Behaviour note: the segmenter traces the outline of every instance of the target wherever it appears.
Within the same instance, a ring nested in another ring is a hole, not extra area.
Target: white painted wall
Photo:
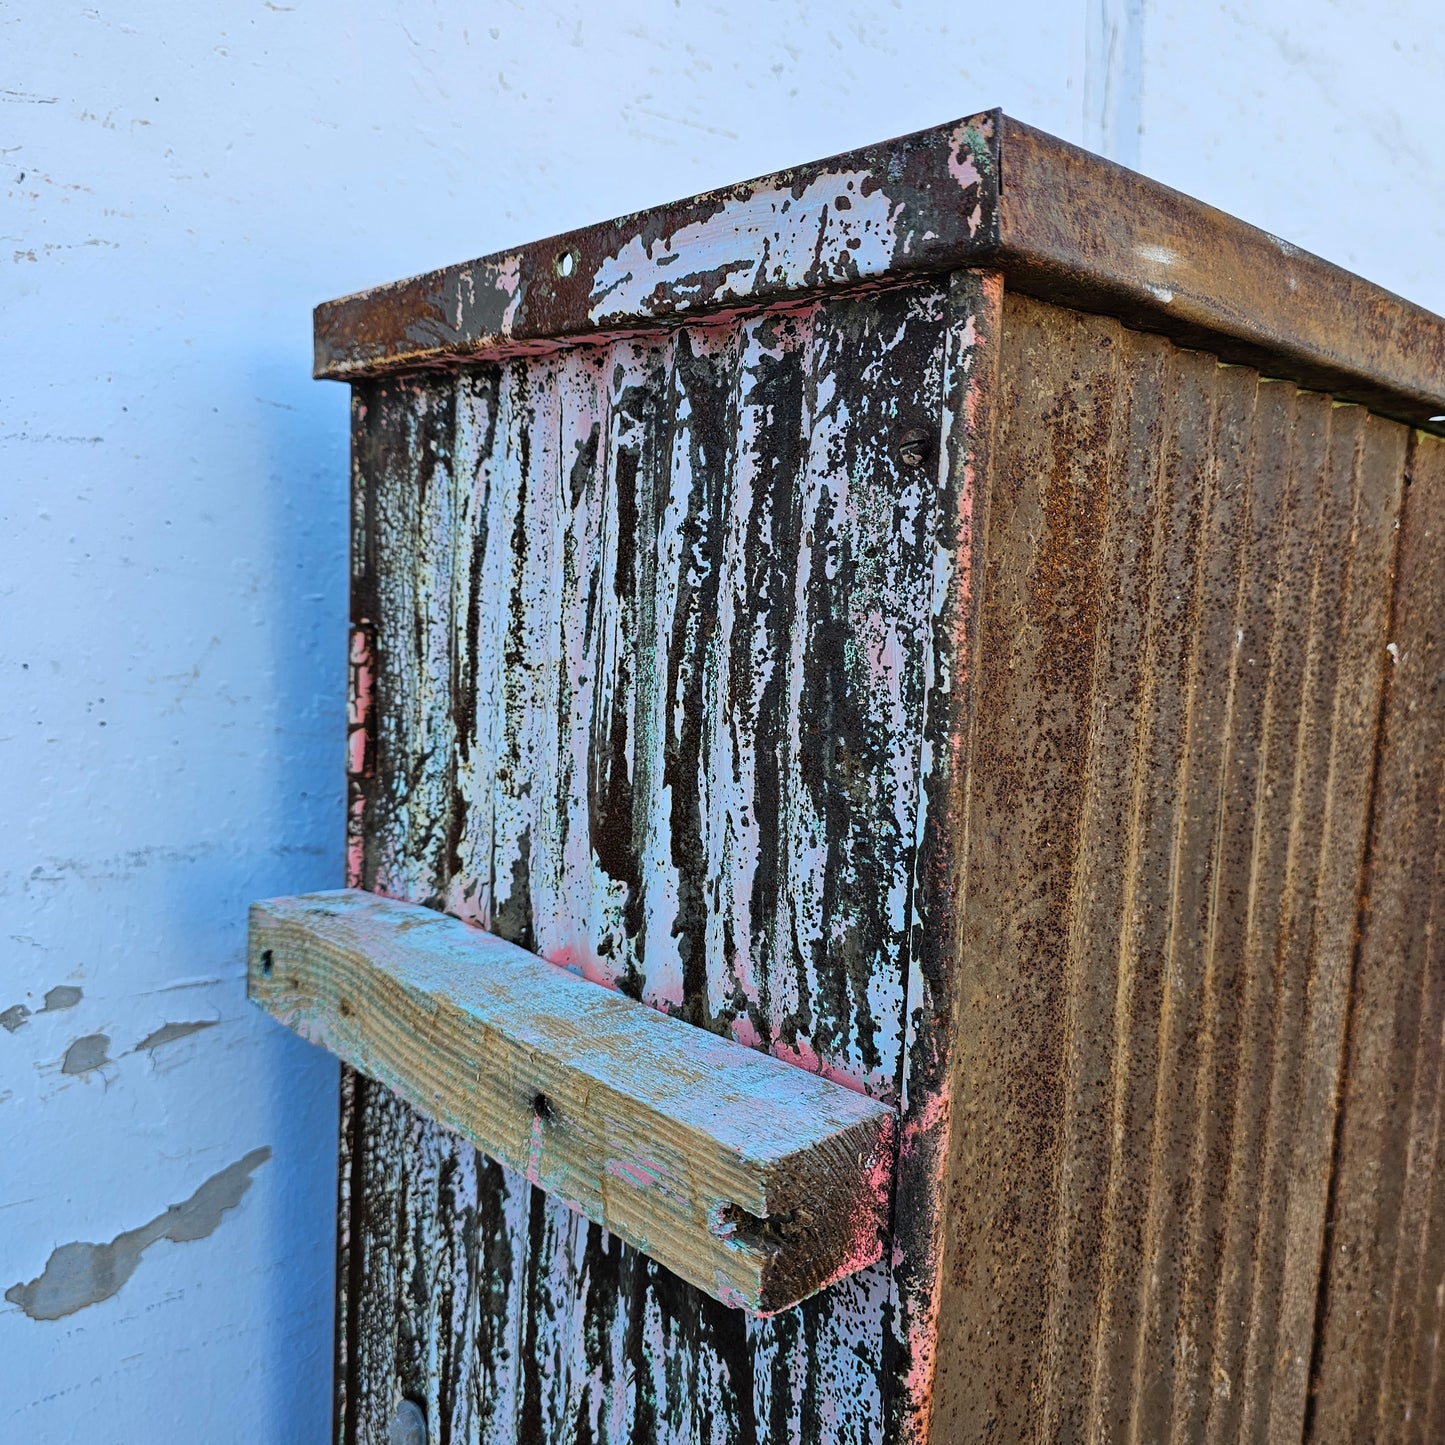
[[[1347,3],[1051,0],[1005,4],[530,0],[234,0],[208,5],[13,0],[0,11],[0,335],[0,778],[0,1022],[0,1165],[0,1291],[37,1279],[58,1246],[120,1242],[244,1158],[252,1186],[203,1239],[151,1242],[117,1293],[53,1320],[0,1304],[0,1440],[110,1445],[324,1440],[330,1401],[334,1068],[245,1005],[242,980],[243,909],[250,898],[340,882],[346,465],[345,391],[309,381],[309,307],[319,299],[994,105],[1112,154],[1444,310],[1445,170],[1432,146],[1445,130],[1445,53],[1432,0]],[[51,1265],[62,1303],[105,1293],[83,1270],[104,1256],[72,1249]],[[73,1007],[41,1010],[57,985],[82,990]]]

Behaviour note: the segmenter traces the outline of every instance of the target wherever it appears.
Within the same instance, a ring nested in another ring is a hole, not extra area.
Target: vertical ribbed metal
[[[1382,677],[1406,428],[1100,319],[1009,296],[990,497],[956,1040],[950,1237],[935,1441],[1299,1441],[1303,1425]]]
[[[1445,1190],[1441,1166],[1442,1103],[1445,1099],[1445,649],[1445,442],[1416,433],[1404,508],[1365,908],[1351,1015],[1349,1050],[1326,1257],[1309,1440],[1320,1445],[1352,1445],[1356,1441],[1434,1442],[1445,1432],[1445,1371],[1440,1368],[1440,1336],[1445,1317]]]

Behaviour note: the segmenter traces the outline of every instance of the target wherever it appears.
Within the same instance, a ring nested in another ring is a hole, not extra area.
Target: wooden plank
[[[341,379],[555,344],[563,338],[639,329],[708,310],[801,301],[860,282],[911,279],[968,266],[1000,269],[1009,286],[1057,303],[1117,316],[1132,325],[1436,430],[1445,408],[1445,319],[1197,201],[992,111],[324,304],[316,309],[315,375]]]
[[[247,980],[251,998],[308,1040],[322,1045],[499,1160],[726,1304],[760,1314],[777,1312],[880,1257],[889,1200],[895,1117],[892,1110],[850,1089],[692,1027],[579,978],[513,945],[442,914],[353,889],[253,904]]]
[[[969,770],[950,1158],[944,1180],[945,1249],[933,1439],[956,1445],[996,1439],[1299,1440],[1302,1427],[1377,719],[1389,638],[1387,606],[1407,433],[1397,425],[1095,318],[1015,295],[1006,296]]]

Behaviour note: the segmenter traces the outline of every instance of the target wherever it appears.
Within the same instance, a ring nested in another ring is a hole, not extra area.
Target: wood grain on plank
[[[445,915],[352,889],[253,904],[248,952],[250,997],[304,1037],[327,1048],[544,1189],[726,1304],[772,1314],[876,1260],[881,1252],[890,1190],[895,1114],[865,1096],[628,1000]]]

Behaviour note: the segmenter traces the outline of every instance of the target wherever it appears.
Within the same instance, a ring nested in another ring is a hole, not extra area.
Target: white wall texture
[[[234,0],[195,6],[152,0],[11,0],[0,6],[0,335],[0,778],[0,1293],[0,1440],[110,1445],[324,1440],[330,1401],[335,1068],[244,1003],[242,945],[248,899],[340,883],[347,447],[345,390],[309,381],[311,305],[336,294],[999,104],[1021,118],[1105,152],[1445,311],[1444,42],[1436,0],[1017,0],[1001,5],[837,0]]]

